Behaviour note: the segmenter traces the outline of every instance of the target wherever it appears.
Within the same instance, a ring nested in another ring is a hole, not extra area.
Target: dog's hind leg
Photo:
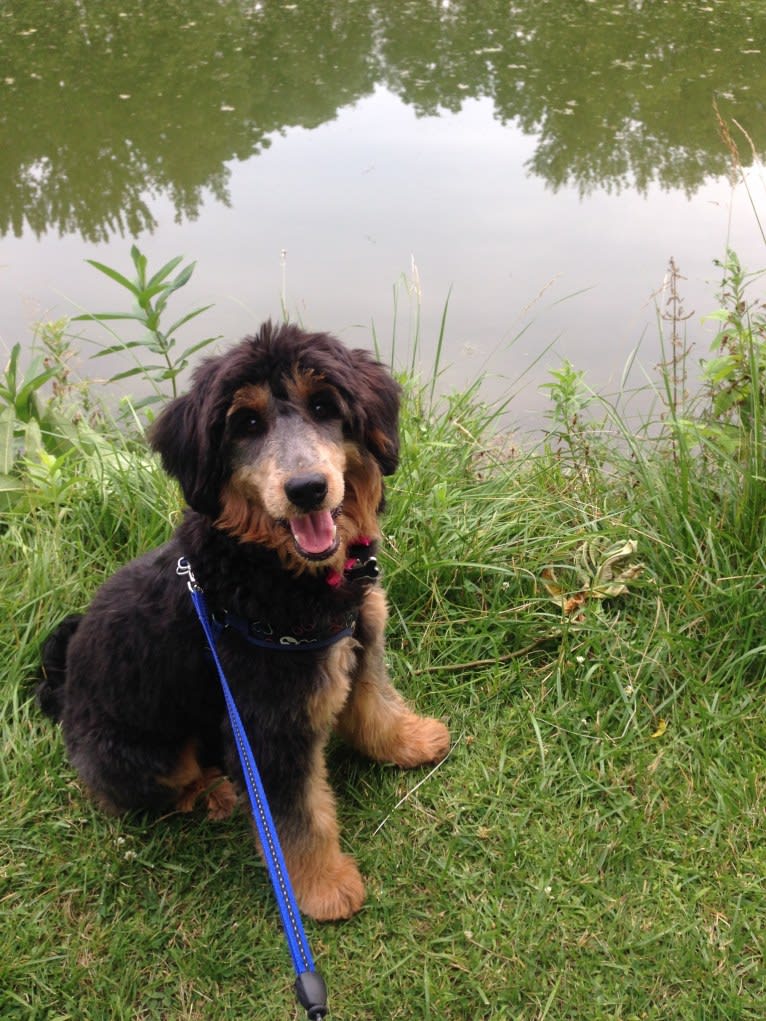
[[[85,786],[98,805],[108,814],[117,815],[134,811],[145,811],[162,814],[173,811],[190,812],[198,799],[204,795],[210,819],[223,819],[232,812],[237,800],[234,788],[217,768],[201,766],[197,754],[196,742],[192,739],[177,745],[127,742],[124,733],[116,734],[103,725],[96,738],[91,732],[87,741],[80,734],[65,730],[70,759]]]
[[[384,657],[384,631],[387,615],[385,597],[381,589],[374,588],[367,594],[360,619],[362,651],[358,668],[346,703],[339,715],[336,724],[337,732],[356,749],[377,761],[393,763],[405,768],[441,761],[449,750],[449,733],[445,725],[437,719],[419,716],[410,709],[390,681]]]
[[[174,807],[177,812],[191,812],[200,798],[204,798],[208,818],[215,821],[224,819],[231,815],[237,803],[237,795],[233,786],[217,766],[203,767],[199,763],[194,742],[190,741],[183,749],[176,766],[172,773],[157,778],[157,782],[175,793]]]

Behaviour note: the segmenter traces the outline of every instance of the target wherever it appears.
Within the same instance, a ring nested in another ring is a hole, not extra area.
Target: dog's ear
[[[220,457],[219,447],[223,429],[218,423],[219,416],[213,408],[209,382],[212,371],[205,373],[205,363],[195,374],[195,385],[186,395],[176,398],[164,408],[150,429],[149,440],[152,448],[159,453],[165,470],[179,481],[187,502],[194,510],[213,516],[219,514],[219,501],[223,480],[224,458]]]
[[[401,388],[384,367],[363,350],[352,350],[351,355],[354,366],[356,382],[356,403],[360,413],[364,444],[376,459],[384,475],[392,475],[397,469],[399,457],[399,442],[398,423]]]

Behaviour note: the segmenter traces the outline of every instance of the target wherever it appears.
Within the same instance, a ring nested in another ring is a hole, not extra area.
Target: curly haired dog
[[[203,796],[211,817],[225,817],[233,807],[242,777],[215,670],[184,582],[175,574],[179,557],[187,557],[217,622],[219,654],[258,761],[300,908],[316,919],[344,919],[360,909],[365,887],[353,858],[341,853],[333,794],[327,780],[323,751],[332,729],[369,757],[407,767],[441,760],[448,752],[449,734],[442,722],[414,715],[391,684],[384,661],[385,595],[373,571],[384,476],[393,473],[398,463],[398,385],[367,352],[347,349],[333,337],[265,323],[257,335],[199,365],[189,393],[171,402],[158,418],[149,436],[167,471],[178,479],[190,509],[168,543],[123,567],[102,586],[84,616],[66,618],[46,641],[38,698],[43,709],[62,724],[68,754],[81,779],[100,805],[113,814],[136,809],[188,811]],[[279,646],[297,646],[288,655]]]

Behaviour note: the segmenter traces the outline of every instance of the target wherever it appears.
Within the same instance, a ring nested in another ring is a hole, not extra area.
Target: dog
[[[325,747],[333,730],[365,756],[407,768],[442,760],[450,747],[448,729],[441,721],[416,715],[390,682],[383,654],[387,604],[375,567],[384,479],[398,467],[399,385],[368,352],[348,349],[332,336],[268,322],[224,354],[205,359],[195,371],[189,392],[168,403],[150,429],[149,439],[167,472],[178,480],[188,507],[169,542],[126,565],[104,583],[83,616],[68,616],[46,640],[37,697],[42,710],[61,723],[68,757],[89,794],[109,813],[189,811],[201,797],[211,818],[227,817],[242,792],[242,775],[212,657],[177,564],[185,557],[204,593],[218,632],[218,652],[261,772],[300,909],[317,920],[344,919],[359,911],[366,893],[355,859],[341,851],[334,798],[326,776]]]

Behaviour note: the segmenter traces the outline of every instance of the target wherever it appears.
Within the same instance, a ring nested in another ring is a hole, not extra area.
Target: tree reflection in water
[[[490,97],[498,120],[516,124],[537,140],[528,168],[554,187],[646,189],[652,181],[691,193],[709,176],[726,173],[728,156],[717,134],[711,103],[716,96],[723,115],[737,118],[759,147],[765,142],[763,114],[766,68],[759,41],[766,38],[766,8],[744,0],[680,0],[672,4],[625,0],[562,4],[554,0],[409,0],[395,4],[341,0],[303,0],[299,3],[186,0],[157,5],[99,0],[53,5],[44,0],[7,0],[0,14],[0,231],[4,234],[54,230],[98,243],[116,234],[135,236],[155,225],[146,198],[168,196],[179,218],[196,218],[206,192],[227,203],[227,162],[257,156],[274,135],[296,125],[311,129],[335,118],[339,111],[382,85],[423,115],[458,110],[468,98]],[[749,165],[753,153],[744,145],[741,160]]]

